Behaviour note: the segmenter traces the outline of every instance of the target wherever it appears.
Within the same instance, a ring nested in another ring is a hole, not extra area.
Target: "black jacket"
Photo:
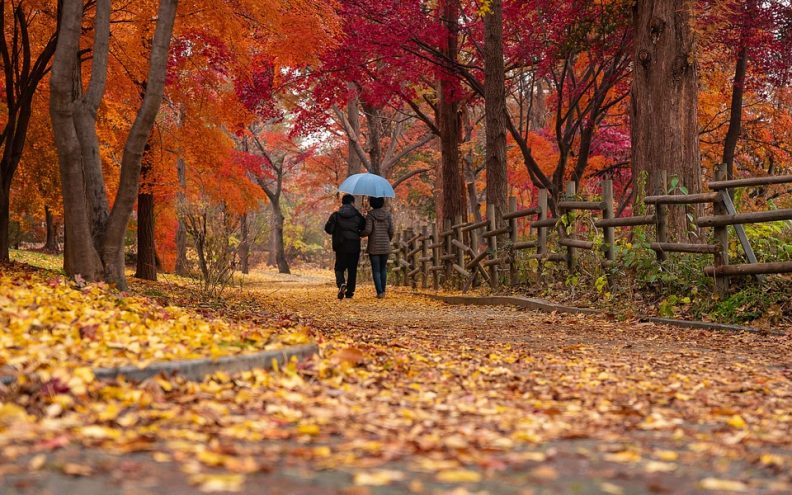
[[[360,212],[351,205],[342,205],[340,209],[331,215],[325,225],[324,229],[327,233],[332,235],[332,247],[334,251],[344,253],[359,253],[361,249],[361,232],[365,227],[365,219]]]

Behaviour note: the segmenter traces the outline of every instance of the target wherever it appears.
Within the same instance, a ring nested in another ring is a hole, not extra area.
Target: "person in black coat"
[[[352,298],[355,293],[357,268],[359,262],[361,247],[361,233],[365,227],[365,218],[354,206],[354,196],[346,193],[342,198],[342,207],[330,216],[324,227],[325,231],[332,236],[332,248],[335,253],[335,264],[334,268],[338,290],[337,299]]]

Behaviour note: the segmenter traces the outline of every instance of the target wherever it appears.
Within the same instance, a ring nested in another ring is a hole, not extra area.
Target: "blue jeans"
[[[371,266],[372,268],[373,279],[377,294],[381,294],[385,292],[386,286],[388,254],[383,255],[370,255]]]

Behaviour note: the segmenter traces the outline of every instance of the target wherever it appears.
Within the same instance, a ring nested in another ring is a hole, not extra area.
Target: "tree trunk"
[[[382,122],[381,109],[373,106],[364,104],[363,109],[367,119],[368,135],[367,145],[368,149],[370,165],[368,172],[378,175],[382,175],[382,157],[381,138]]]
[[[0,180],[0,263],[6,263],[10,262],[10,257],[9,248],[10,234],[9,230],[10,224],[10,181],[8,185],[3,183],[4,181]]]
[[[661,190],[663,172],[670,179],[674,176],[692,193],[701,189],[697,113],[697,78],[689,2],[685,0],[646,0],[635,3],[634,12],[635,49],[632,94],[632,158],[636,181],[644,173],[648,178],[648,190],[650,194]],[[668,216],[668,233],[671,239],[680,240],[687,237],[687,223],[684,208],[672,208]]]
[[[188,274],[187,245],[187,232],[184,217],[183,209],[185,205],[186,171],[184,159],[180,157],[177,161],[177,172],[180,189],[177,195],[177,218],[176,245],[177,255],[175,269],[176,275],[185,276]]]
[[[484,16],[484,89],[485,111],[487,204],[495,204],[496,216],[506,212],[507,192],[506,139],[505,119],[506,113],[505,82],[505,73],[503,51],[502,0],[492,0],[489,5],[489,9]]]
[[[102,272],[101,261],[92,239],[83,173],[81,148],[75,125],[75,106],[74,75],[77,67],[83,9],[82,2],[70,1],[63,4],[60,31],[53,63],[50,84],[51,89],[50,110],[55,141],[59,159],[64,208],[64,268],[70,276],[79,276],[90,281],[100,280]]]
[[[356,93],[355,96],[348,101],[347,106],[347,117],[354,135],[360,137],[359,100]],[[352,139],[348,139],[348,176],[363,172],[362,162],[356,150]],[[349,91],[356,91],[354,83],[348,83]]]
[[[461,124],[458,97],[455,93],[456,85],[450,72],[446,72],[440,79],[438,109],[438,127],[440,131],[441,151],[442,199],[442,221],[452,223],[459,216],[465,216],[466,210],[466,201],[464,187],[464,182],[459,151]],[[456,61],[458,54],[458,22],[460,11],[459,0],[442,0],[441,5],[441,19],[448,33],[442,41],[440,49],[446,57]]]
[[[141,190],[138,194],[137,207],[138,218],[137,241],[136,278],[155,281],[157,277],[156,254],[154,234],[154,196],[149,190]],[[143,167],[142,179],[145,185],[147,176],[150,171],[150,163],[147,162]]]
[[[57,224],[54,219],[52,212],[48,206],[45,206],[46,240],[45,238],[44,250],[51,253],[56,253],[59,251],[57,237]]]
[[[140,109],[127,139],[122,158],[118,191],[108,219],[105,234],[103,238],[102,260],[104,265],[104,276],[107,281],[115,284],[122,289],[126,288],[123,251],[125,234],[133,206],[137,195],[142,156],[159,108],[164,91],[169,49],[178,0],[160,0],[154,37],[152,43],[149,71],[146,81],[145,95]]]
[[[13,17],[12,27],[6,26],[6,1],[0,3],[0,57],[4,78],[4,97],[6,120],[2,130],[2,159],[0,159],[0,262],[9,262],[10,190],[13,178],[22,156],[32,110],[32,101],[39,84],[50,68],[49,63],[55,52],[58,33],[54,31],[34,60],[31,56],[32,48],[29,22],[36,14],[35,8],[25,9],[27,2],[12,2],[8,9]],[[55,14],[60,19],[62,8],[62,0],[58,0]],[[11,40],[6,39],[6,34],[10,34]],[[36,32],[37,36],[46,33]]]
[[[747,66],[747,48],[743,46],[739,51],[736,63],[731,102],[729,126],[724,143],[723,160],[726,166],[727,179],[734,179],[734,156],[741,129],[741,122],[745,81]]]
[[[284,216],[278,202],[271,202],[272,208],[273,226],[272,224],[273,240],[272,249],[274,252],[275,259],[279,272],[285,274],[289,274],[290,270],[286,256],[284,238]]]
[[[240,270],[244,274],[249,274],[249,250],[250,252],[249,236],[248,213],[243,213],[240,220],[241,240],[239,247]]]

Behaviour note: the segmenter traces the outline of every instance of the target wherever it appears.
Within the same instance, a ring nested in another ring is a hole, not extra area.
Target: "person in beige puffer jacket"
[[[367,249],[371,262],[373,278],[378,298],[383,298],[385,294],[387,271],[387,260],[392,248],[390,243],[394,233],[392,218],[389,212],[383,208],[384,204],[384,198],[369,197],[369,203],[372,209],[366,217],[366,224],[361,236],[368,237],[368,245]]]

